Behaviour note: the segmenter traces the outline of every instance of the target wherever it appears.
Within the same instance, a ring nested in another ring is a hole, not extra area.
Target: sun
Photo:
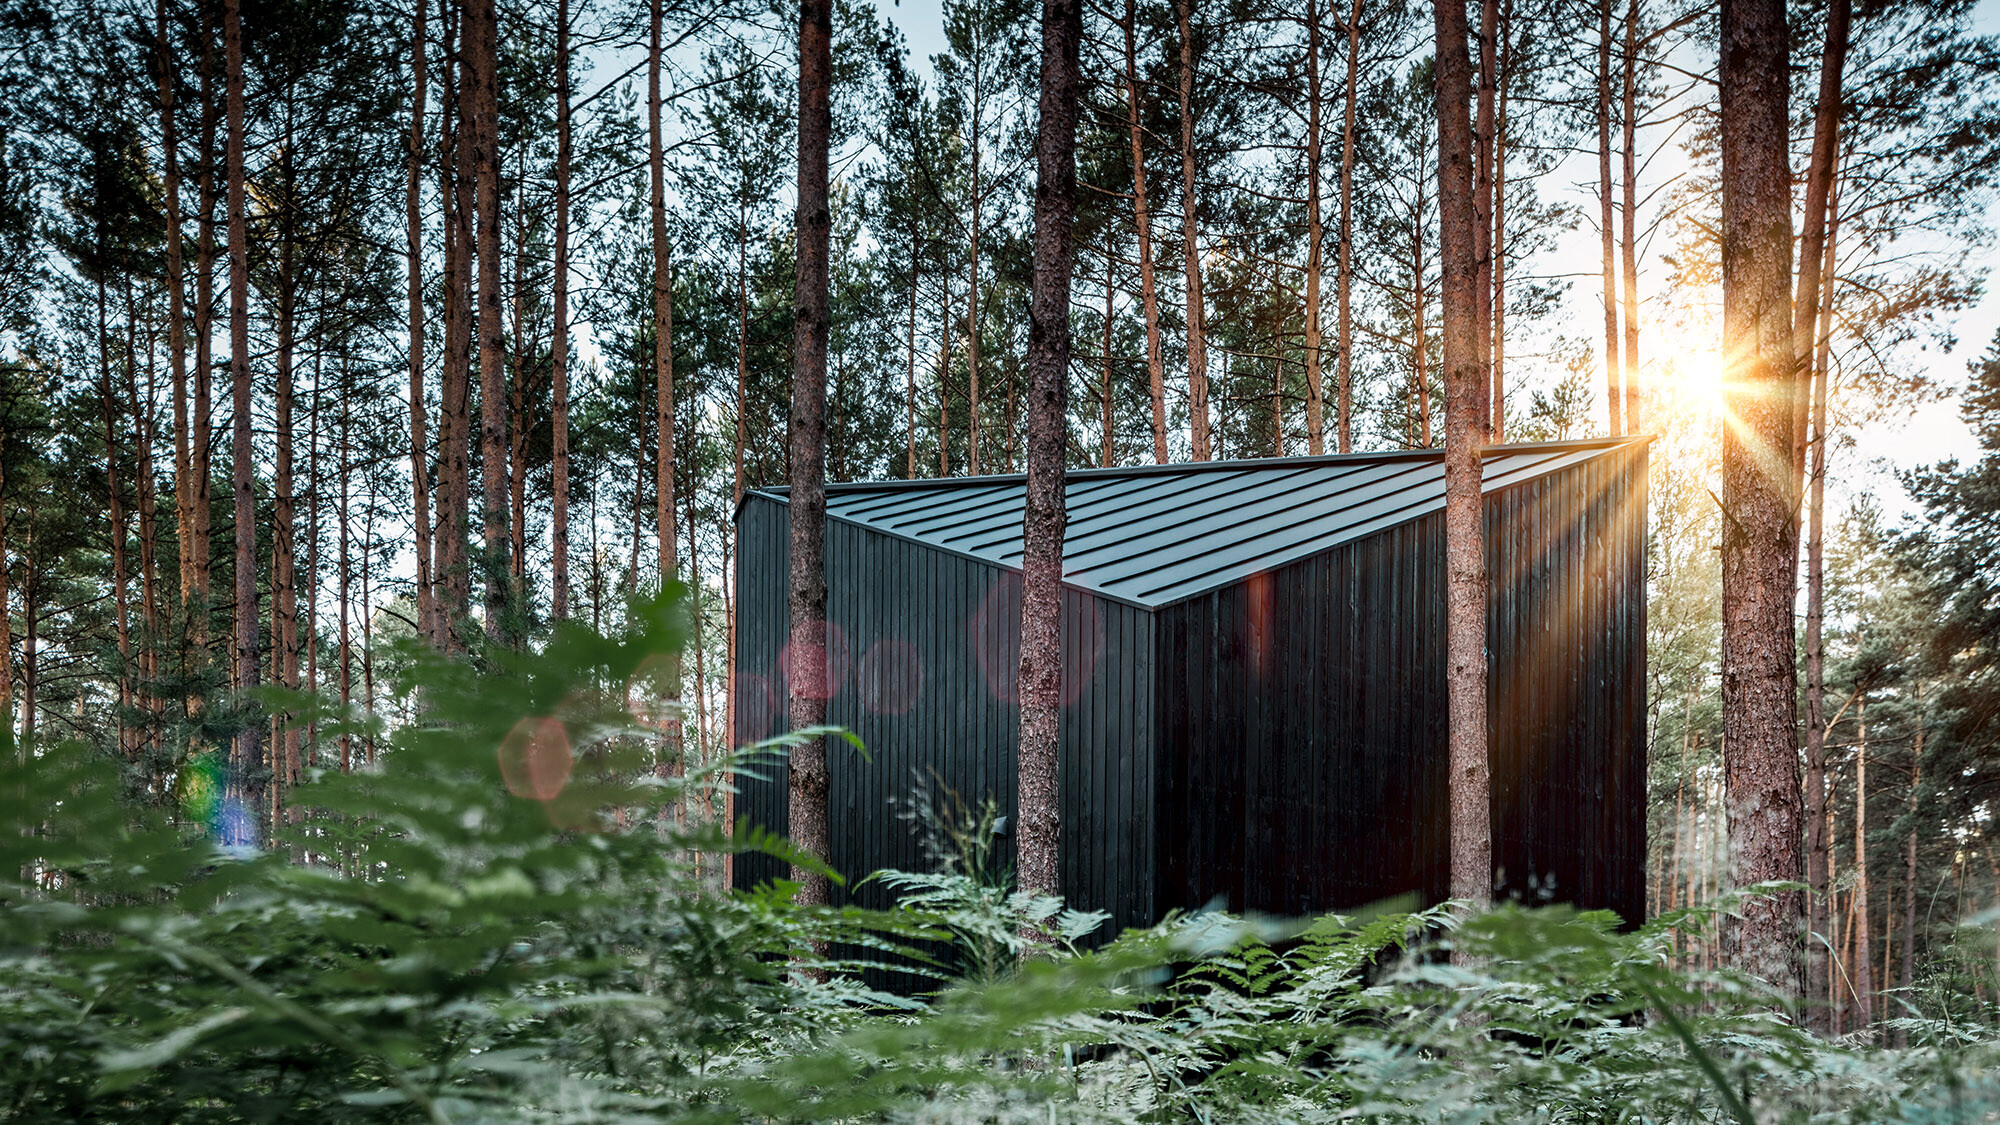
[[[1728,386],[1725,365],[1713,340],[1684,335],[1666,339],[1658,360],[1651,367],[1652,394],[1656,401],[1679,413],[1691,414],[1705,421],[1726,416],[1728,409]]]

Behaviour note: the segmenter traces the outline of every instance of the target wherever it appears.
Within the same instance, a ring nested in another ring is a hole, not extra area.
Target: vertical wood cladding
[[[1196,595],[1149,608],[1072,587],[1064,590],[1065,705],[1061,744],[1062,876],[1071,904],[1111,911],[1115,926],[1148,925],[1169,908],[1226,907],[1290,915],[1353,908],[1406,896],[1433,903],[1447,892],[1443,515],[1431,511]],[[1494,857],[1502,895],[1609,909],[1636,923],[1644,908],[1646,448],[1627,442],[1487,493]],[[839,635],[827,721],[855,730],[868,752],[830,747],[830,862],[852,881],[880,868],[932,869],[904,809],[915,788],[933,779],[972,803],[989,796],[1014,817],[1019,576],[1003,565],[839,518],[828,523],[829,616]],[[739,512],[738,740],[752,740],[783,728],[787,508],[780,497],[750,493]],[[786,825],[783,763],[766,780],[744,779],[738,813],[782,833]],[[772,861],[747,856],[735,865],[739,887],[785,875]],[[888,892],[871,883],[849,900],[885,906]]]
[[[1017,711],[1013,703],[1018,656],[1019,584],[1017,572],[832,520],[828,527],[829,620],[838,630],[827,722],[851,729],[866,746],[865,754],[839,743],[829,745],[829,861],[852,883],[877,869],[933,870],[907,809],[918,787],[940,786],[973,805],[990,796],[1013,824],[1016,793]],[[1111,911],[1115,928],[1155,921],[1153,896],[1152,619],[1146,611],[1066,588],[1062,608],[1064,704],[1059,763],[1062,806],[1062,878],[1069,901]],[[740,513],[738,684],[768,682],[782,716],[787,508],[769,497],[749,494]],[[781,833],[787,824],[783,762],[766,769],[768,780],[741,780],[737,813]],[[737,885],[747,887],[786,875],[782,866],[762,857],[743,857],[736,862]],[[780,728],[759,728],[761,709],[740,709],[737,738],[745,742]],[[888,891],[874,883],[834,897],[873,906],[888,905]]]
[[[1433,514],[1161,609],[1160,904],[1294,914],[1358,907],[1404,896],[1434,903],[1447,895],[1443,522]],[[1639,445],[1486,495],[1495,866],[1501,896],[1610,909],[1634,923],[1644,912],[1645,449]]]

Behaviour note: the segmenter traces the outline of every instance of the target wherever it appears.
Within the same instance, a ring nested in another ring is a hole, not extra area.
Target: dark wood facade
[[[1223,903],[1232,909],[1294,914],[1350,908],[1409,894],[1435,902],[1446,889],[1442,515],[1428,501],[1435,453],[1342,457],[1081,473],[1071,492],[1072,534],[1100,545],[1094,575],[1116,572],[1101,559],[1124,543],[1154,571],[1183,574],[1237,551],[1253,569],[1190,594],[1183,582],[1149,604],[1135,581],[1067,587],[1063,610],[1067,704],[1062,735],[1063,884],[1072,904],[1109,910],[1117,926],[1148,925],[1167,910]],[[1642,440],[1523,447],[1487,494],[1495,864],[1504,895],[1611,909],[1634,922],[1644,911],[1646,447]],[[970,801],[991,795],[1012,818],[1016,729],[1011,697],[1018,638],[1018,573],[1005,565],[1006,548],[927,541],[925,531],[980,519],[1003,529],[1005,478],[834,487],[828,529],[829,619],[840,631],[829,720],[855,730],[870,756],[834,749],[829,812],[831,863],[852,878],[880,868],[922,869],[926,861],[899,804],[931,776]],[[738,740],[756,739],[782,725],[787,510],[781,493],[749,493],[739,511]],[[1314,521],[1289,518],[1283,490],[1317,486],[1357,529],[1278,565],[1260,565],[1262,529],[1280,527],[1310,548]],[[1249,490],[1268,476],[1279,503],[1212,514],[1183,480],[1224,471]],[[744,783],[737,813],[781,832],[786,825],[784,779]],[[931,523],[869,524],[868,510],[934,504]],[[755,858],[737,862],[739,887],[784,873]],[[1144,526],[1128,536],[1117,522],[1125,502]],[[881,905],[883,891],[871,885],[859,901]]]

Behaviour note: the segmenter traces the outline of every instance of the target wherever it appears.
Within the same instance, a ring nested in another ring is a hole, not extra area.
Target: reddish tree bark
[[[473,173],[476,215],[475,232],[478,285],[477,325],[480,381],[480,439],[484,506],[482,532],[486,635],[496,641],[511,635],[510,617],[517,610],[509,576],[509,467],[507,442],[505,333],[500,266],[500,195],[498,151],[497,28],[494,0],[464,0],[466,55],[464,67],[471,88]]]
[[[572,152],[571,93],[569,71],[569,0],[556,0],[556,132],[554,271],[552,286],[553,328],[551,366],[552,491],[551,511],[552,567],[551,582],[552,616],[560,621],[569,615],[569,501],[570,477],[569,420],[569,329],[568,290]]]
[[[1032,893],[1061,895],[1058,757],[1061,684],[1060,609],[1065,522],[1065,470],[1070,352],[1069,311],[1072,277],[1071,234],[1076,208],[1075,139],[1080,93],[1081,0],[1043,0],[1042,39],[1032,286],[1029,337],[1029,396],[1020,661],[1018,670],[1019,724],[1017,870],[1020,889]]]
[[[829,176],[832,0],[800,0],[797,213],[797,269],[794,300],[793,386],[790,413],[790,565],[788,605],[793,657],[786,671],[789,722],[794,730],[823,724],[827,695],[825,537],[826,364],[829,335],[829,269],[830,235]],[[793,749],[789,761],[789,830],[793,844],[822,859],[828,855],[827,800],[829,782],[824,739],[814,739]],[[826,876],[794,867],[800,903],[823,904],[830,899]]]
[[[1446,396],[1446,506],[1448,767],[1450,814],[1450,894],[1480,907],[1490,901],[1493,877],[1490,830],[1490,777],[1487,728],[1486,575],[1483,541],[1481,448],[1485,431],[1485,372],[1479,361],[1479,271],[1473,175],[1474,136],[1468,110],[1472,94],[1465,11],[1459,3],[1434,4],[1437,47],[1437,91],[1443,370]]]
[[[1352,321],[1351,298],[1353,171],[1355,155],[1358,77],[1360,62],[1360,23],[1362,15],[1362,0],[1354,0],[1345,28],[1347,47],[1340,186],[1339,248],[1337,302],[1338,331],[1337,412],[1338,453],[1352,452]]]
[[[1182,179],[1182,227],[1185,281],[1190,423],[1192,458],[1197,461],[1209,460],[1211,446],[1205,322],[1204,281],[1200,258],[1193,98],[1194,56],[1191,20],[1192,0],[1176,0],[1175,7],[1179,36],[1179,68],[1180,151]],[[1108,452],[1104,463],[1111,464]]]
[[[1127,0],[1122,23],[1126,93],[1127,122],[1133,169],[1133,202],[1137,237],[1142,307],[1144,316],[1154,458],[1163,465],[1168,459],[1164,381],[1148,194],[1144,164],[1137,64],[1136,31],[1136,0]]]
[[[235,585],[235,687],[243,692],[259,684],[259,648],[255,496],[253,492],[252,389],[249,366],[248,275],[245,172],[244,168],[245,104],[240,0],[224,0],[227,124],[226,161],[232,395],[232,478],[234,499]],[[251,720],[235,738],[230,786],[246,819],[263,807],[261,724]],[[232,843],[251,843],[249,826],[240,824],[230,827],[227,835]]]
[[[423,127],[426,93],[426,25],[428,0],[414,0],[411,50],[413,98],[409,136],[409,162],[405,188],[406,262],[409,347],[409,405],[411,421],[411,461],[414,533],[416,538],[415,599],[420,634],[436,643],[440,634],[432,583],[433,545],[430,513],[428,447],[424,382],[424,319],[422,261],[422,218],[420,188],[423,165]]]
[[[1602,276],[1605,335],[1605,361],[1608,432],[1615,436],[1625,432],[1619,358],[1619,324],[1615,267],[1615,247],[1611,125],[1611,0],[1599,0],[1599,35],[1597,93],[1597,122],[1599,169],[1599,216],[1602,254]]]
[[[1322,147],[1320,47],[1320,11],[1317,0],[1307,0],[1303,19],[1307,32],[1307,47],[1304,61],[1307,80],[1306,171],[1307,233],[1303,319],[1308,452],[1315,456],[1324,452],[1325,430],[1320,305],[1323,228],[1320,188]]]
[[[1722,213],[1723,345],[1732,424],[1722,429],[1722,635],[1724,759],[1731,881],[1735,886],[1801,878],[1802,820],[1796,729],[1794,606],[1797,553],[1797,476],[1793,469],[1794,405],[1798,370],[1791,300],[1791,236],[1786,15],[1783,0],[1723,0],[1719,73]],[[1763,976],[1793,996],[1802,993],[1800,947],[1805,905],[1800,893],[1785,892],[1750,903],[1723,930],[1723,954],[1729,965]]]

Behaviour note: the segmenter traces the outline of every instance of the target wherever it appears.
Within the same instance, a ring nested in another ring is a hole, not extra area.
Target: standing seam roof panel
[[[1442,510],[1444,489],[1442,450],[1071,471],[1066,494],[1065,581],[1071,586],[1141,606],[1165,605]],[[828,517],[1014,569],[1019,568],[1025,481],[1018,475],[828,486]],[[1490,493],[1650,440],[1635,437],[1492,447],[1485,452],[1483,489]],[[783,503],[783,489],[764,493]]]

